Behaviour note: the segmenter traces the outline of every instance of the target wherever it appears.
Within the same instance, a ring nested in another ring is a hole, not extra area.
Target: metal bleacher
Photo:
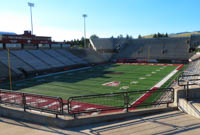
[[[14,55],[13,56],[13,52],[11,50],[10,53],[11,51],[10,56],[11,69],[18,74],[19,74],[23,73],[19,70],[22,69],[23,69],[28,72],[34,71],[34,68],[20,59]],[[5,50],[1,51],[0,52],[1,61],[4,65],[8,66],[8,52]]]
[[[25,50],[15,50],[14,52],[14,50],[11,52],[21,59],[33,67],[37,70],[43,70],[48,69],[51,67],[49,66],[36,57],[32,55]]]
[[[0,64],[0,78],[8,77],[9,72],[8,67],[1,63]],[[17,73],[13,72],[12,71],[12,75],[15,75]]]
[[[154,59],[164,59],[183,60],[188,60],[191,55],[189,52],[189,44],[186,43],[187,39],[167,38],[165,39],[137,39],[133,40],[124,46],[116,56],[116,58],[136,59],[147,59],[145,58]]]
[[[64,64],[64,66],[68,66],[75,65],[75,63],[74,62],[70,60],[66,57],[62,55],[55,50],[51,49],[46,49],[42,51],[44,52],[58,60],[60,62]]]
[[[77,64],[89,64],[80,58],[74,55],[68,51],[64,49],[60,49],[56,50],[56,51],[64,56]]]
[[[88,48],[86,49],[78,48],[75,48],[67,50],[69,51],[74,55],[86,61],[91,64],[100,63],[102,63],[106,61],[103,56],[99,54],[93,50]]]
[[[40,59],[40,60],[44,62],[42,63],[47,63],[51,68],[62,67],[65,65],[63,64],[47,54],[40,50],[29,50],[26,52],[28,52],[36,57],[36,59]]]

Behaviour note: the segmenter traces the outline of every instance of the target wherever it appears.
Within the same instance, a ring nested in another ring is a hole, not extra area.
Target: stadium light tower
[[[85,20],[87,16],[87,14],[84,14],[82,15],[84,19],[84,47],[86,47],[86,21]]]
[[[30,10],[31,18],[31,34],[33,34],[33,26],[32,13],[32,7],[34,7],[34,3],[32,3],[28,2],[28,6],[30,6]]]

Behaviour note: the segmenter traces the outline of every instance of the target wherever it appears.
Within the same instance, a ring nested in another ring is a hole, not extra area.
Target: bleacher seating
[[[29,64],[30,65],[37,70],[41,70],[50,69],[50,66],[45,63],[33,55],[31,55],[31,54],[26,51],[28,50],[12,50],[14,51],[10,51],[22,60]]]
[[[95,63],[95,64],[98,63],[102,63],[107,61],[100,55],[93,50],[91,49],[80,49],[74,48],[76,49],[72,48],[74,49],[68,49],[68,51],[70,51],[73,55],[77,56],[82,59],[88,62],[88,63],[92,63],[90,64]]]
[[[64,49],[57,49],[59,50],[55,50],[58,52],[69,59],[77,64],[88,64],[88,63],[76,56],[70,53],[68,50]]]
[[[114,38],[108,39],[104,38],[91,40],[93,48],[96,51],[104,49],[104,47],[107,49],[118,49],[119,44],[120,46],[118,54],[113,54],[115,59],[153,59],[166,60],[170,59],[179,60],[188,60],[191,55],[189,52],[190,45],[188,42],[189,37],[185,37],[181,38],[172,38],[144,39],[112,39]],[[101,53],[102,55],[106,55],[106,53],[102,52]]]
[[[23,69],[28,72],[34,71],[34,68],[20,59],[14,55],[13,54],[11,50],[10,53],[11,51],[10,56],[10,60],[11,68],[14,72],[18,74],[22,74],[23,73],[19,70],[22,69]],[[0,55],[1,61],[4,65],[8,66],[8,52],[6,50],[2,50],[1,52],[0,50]]]
[[[42,63],[47,63],[51,68],[62,67],[65,65],[63,64],[52,57],[44,53],[43,51],[39,50],[28,50],[28,52],[36,57],[36,58],[41,60],[42,61],[44,62]]]
[[[0,78],[5,78],[8,77],[9,73],[8,67],[1,63],[0,64]],[[17,74],[16,73],[12,71],[11,71],[13,76]],[[0,79],[0,80],[1,80],[2,79]]]
[[[52,49],[47,49],[43,50],[44,52],[58,60],[58,61],[62,63],[66,66],[76,65],[75,64],[74,62],[70,60],[66,57],[62,55],[56,51]]]

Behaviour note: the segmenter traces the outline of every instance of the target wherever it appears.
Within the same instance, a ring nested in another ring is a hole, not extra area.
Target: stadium
[[[107,113],[115,111],[132,110],[139,108],[147,108],[164,104],[169,104],[174,102],[173,94],[174,91],[172,87],[181,73],[187,66],[197,47],[199,42],[200,36],[192,35],[191,37],[175,38],[141,39],[127,39],[107,38],[90,39],[89,48],[78,49],[69,47],[68,43],[52,42],[50,37],[40,37],[33,35],[26,30],[23,35],[10,35],[3,34],[0,39],[1,47],[0,54],[1,58],[0,62],[1,70],[1,103],[21,107],[25,110],[36,110],[51,113],[58,115],[71,115],[75,117],[79,114],[89,115]]]
[[[121,34],[117,37],[99,37],[94,34],[91,38],[86,38],[85,21],[87,14],[83,14],[84,22],[84,37],[80,40],[65,41],[67,40],[60,41],[54,40],[53,36],[39,36],[33,32],[32,11],[33,3],[29,3],[31,14],[31,31],[26,30],[23,34],[17,34],[13,32],[0,32],[0,126],[0,134],[12,125],[41,131],[47,134],[99,134],[180,134],[199,134],[200,124],[200,94],[199,90],[200,72],[200,55],[199,51],[200,43],[200,32],[168,34],[158,34],[143,36],[139,35],[137,39],[128,35],[124,38]],[[49,25],[51,22],[46,15]],[[66,19],[62,16],[64,21],[59,24],[60,26]],[[39,29],[36,33],[43,33]],[[57,35],[55,28],[53,32]]]

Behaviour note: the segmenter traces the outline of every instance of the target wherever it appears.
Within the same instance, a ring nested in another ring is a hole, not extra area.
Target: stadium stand
[[[44,52],[53,57],[57,60],[62,63],[66,66],[70,66],[75,64],[75,63],[67,58],[56,51],[52,49],[44,49],[46,50],[41,50]]]
[[[102,57],[107,61],[111,60],[115,54],[118,50],[119,48],[123,48],[124,44],[125,46],[127,41],[124,39],[107,38],[98,38],[96,39],[90,39],[90,43],[93,49],[101,55],[101,57]]]
[[[187,41],[191,39],[188,37],[185,37],[181,38],[169,38],[139,39],[108,39],[104,38],[100,39],[94,39],[90,40],[92,47],[95,51],[99,52],[103,55],[108,56],[106,55],[110,53],[105,52],[108,50],[113,51],[113,52],[114,53],[110,54],[110,58],[121,59],[148,59],[169,60],[187,60],[189,59],[191,55],[189,51],[190,47],[190,43]],[[102,47],[103,49],[105,46],[105,48],[102,52]]]
[[[42,61],[44,62],[42,63],[46,63],[52,68],[62,67],[65,65],[63,64],[47,54],[46,55],[43,51],[39,50],[28,50],[28,52],[36,57],[36,58],[41,60]]]
[[[95,45],[93,46],[94,50],[100,50],[105,49],[103,50],[110,49],[114,49],[117,47],[115,45],[117,44],[114,44],[114,39],[112,38],[99,38],[95,39],[89,40],[92,41],[92,45]]]
[[[11,50],[10,53],[11,51],[10,56],[11,69],[16,73],[19,74],[23,73],[21,71],[22,69],[28,72],[30,72],[34,71],[34,68],[28,64],[26,63],[21,59],[15,56]],[[8,66],[8,52],[5,50],[1,50],[3,51],[0,51],[1,62],[5,65]]]
[[[37,70],[45,70],[50,68],[50,66],[45,63],[33,55],[32,55],[25,50],[12,50],[14,51],[10,51],[17,56],[19,58],[23,60]]]
[[[140,51],[141,53],[142,49],[142,45],[134,44],[130,43],[128,44],[122,49],[120,49],[120,53],[118,54],[117,54],[116,58],[121,58],[130,59],[134,57],[138,57],[138,54],[136,54]]]
[[[100,55],[93,50],[91,49],[80,49],[74,48],[76,49],[68,49],[68,51],[69,51],[74,55],[79,57],[80,58],[81,58],[91,64],[94,64],[106,62],[106,59],[105,59]]]
[[[8,77],[9,71],[8,72],[8,67],[3,64],[0,62],[0,71],[1,75],[0,73],[0,78],[5,78]],[[16,75],[16,73],[12,71],[12,75]],[[0,80],[1,80],[2,79],[0,79]]]
[[[75,62],[77,65],[82,64],[88,64],[88,63],[76,56],[75,56],[68,51],[69,50],[63,49],[60,49],[56,50],[56,51],[69,59],[73,62]]]

